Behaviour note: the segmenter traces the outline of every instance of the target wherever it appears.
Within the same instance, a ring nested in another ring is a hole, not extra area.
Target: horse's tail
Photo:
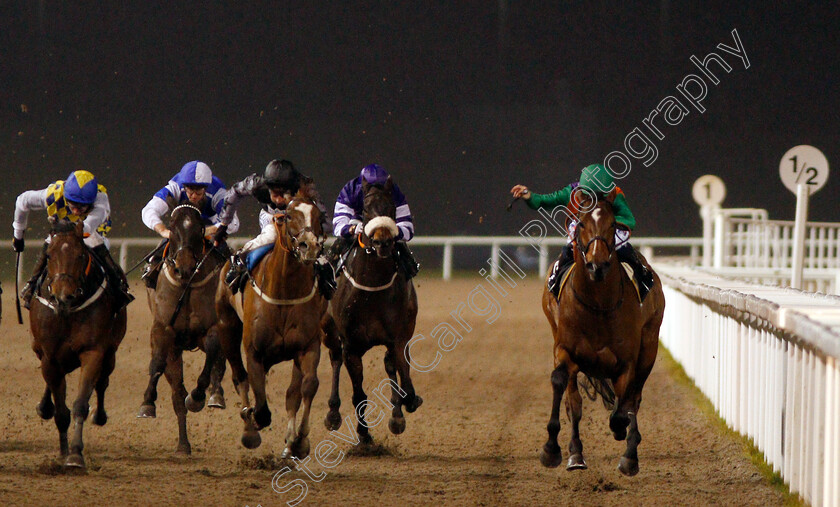
[[[584,378],[579,384],[589,399],[593,401],[600,395],[604,406],[607,410],[613,410],[615,406],[615,395],[611,380],[608,379],[594,378],[584,373]]]

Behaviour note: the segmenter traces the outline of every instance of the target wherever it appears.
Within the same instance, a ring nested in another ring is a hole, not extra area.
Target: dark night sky
[[[140,208],[187,160],[202,159],[228,184],[262,168],[270,158],[288,158],[315,178],[329,208],[343,183],[373,160],[390,169],[410,200],[419,234],[513,235],[533,214],[522,207],[505,214],[508,188],[521,181],[539,192],[550,192],[576,178],[580,168],[622,147],[624,138],[689,73],[699,73],[688,58],[717,51],[734,67],[730,74],[719,72],[720,84],[709,88],[704,115],[692,110],[679,126],[664,128],[657,161],[649,168],[637,161],[622,185],[639,222],[637,235],[700,236],[700,220],[690,194],[692,181],[704,173],[718,174],[728,185],[727,207],[766,207],[772,218],[793,219],[795,198],[778,180],[778,162],[787,149],[798,144],[814,144],[837,166],[840,162],[840,57],[837,4],[801,2],[768,8],[769,2],[722,3],[665,1],[641,3],[511,1],[504,15],[500,0],[445,2],[184,2],[180,8],[169,2],[108,3],[19,0],[0,3],[0,170],[5,184],[0,189],[0,221],[11,231],[14,197],[23,190],[42,187],[76,169],[91,169],[110,190],[116,236],[151,234],[140,224]],[[812,219],[837,222],[840,178],[835,174],[812,202]],[[737,29],[752,66],[715,49],[718,42],[733,46],[732,29]],[[256,232],[253,221],[244,230]]]

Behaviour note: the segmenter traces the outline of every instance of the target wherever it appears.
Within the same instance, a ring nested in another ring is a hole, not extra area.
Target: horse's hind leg
[[[300,416],[300,423],[295,430],[295,436],[291,441],[287,439],[287,448],[297,459],[302,459],[309,455],[310,449],[310,441],[308,437],[310,431],[309,420],[312,401],[319,387],[319,381],[317,375],[317,369],[320,358],[320,341],[316,341],[311,348],[300,356],[299,360],[295,361],[295,368],[302,377],[298,383],[299,393],[296,404],[299,408],[302,396],[303,407]],[[294,424],[297,408],[292,412],[287,404],[287,410],[289,414],[290,424]]]
[[[367,396],[363,389],[363,365],[360,355],[347,353],[345,348],[344,362],[352,383],[353,389],[353,395],[352,400],[358,417],[357,432],[361,444],[370,444],[374,441],[370,435],[367,423],[365,419],[365,409],[367,404],[362,403],[367,401]]]
[[[586,469],[587,467],[582,453],[583,449],[579,431],[579,425],[582,415],[582,398],[578,390],[577,377],[577,370],[571,370],[569,377],[569,381],[566,391],[566,400],[565,400],[567,415],[571,423],[572,431],[569,447],[570,454],[567,465],[567,470]]]
[[[212,367],[210,379],[210,386],[209,390],[210,394],[208,401],[208,407],[222,409],[226,409],[226,404],[224,396],[224,390],[222,386],[222,382],[226,369],[226,363],[220,347],[220,351]]]
[[[100,374],[95,387],[97,398],[97,406],[93,421],[97,426],[104,426],[108,419],[105,407],[105,392],[109,384],[109,378],[115,367],[115,351],[110,351],[105,354],[102,365],[102,370]]]
[[[188,440],[186,424],[187,414],[187,410],[185,402],[187,392],[183,382],[183,362],[182,351],[172,351],[167,359],[165,373],[166,378],[170,385],[172,392],[172,405],[177,417],[179,429],[179,438],[177,452],[183,454],[191,455],[191,446]]]
[[[73,406],[73,412],[74,432],[70,446],[70,451],[65,461],[65,467],[85,468],[85,463],[82,453],[84,448],[83,437],[84,424],[89,414],[89,404],[91,396],[102,372],[104,353],[99,350],[92,350],[80,354],[81,370],[78,394]]]
[[[47,388],[53,395],[55,411],[54,418],[57,429],[59,433],[60,449],[60,453],[62,457],[67,457],[69,450],[67,432],[70,422],[70,411],[66,405],[66,383],[64,375],[59,366],[45,356],[41,357],[41,365],[42,375],[47,384]]]
[[[203,368],[197,380],[196,386],[186,399],[185,404],[188,410],[192,412],[199,412],[204,408],[206,397],[206,391],[211,381],[212,371],[220,354],[220,347],[215,330],[210,330],[204,338],[204,344],[205,360]]]
[[[42,419],[47,420],[51,419],[54,415],[55,409],[51,396],[51,392],[49,386],[47,386],[44,392],[41,400],[36,407],[36,412]]]
[[[557,439],[560,428],[559,412],[563,394],[569,381],[568,360],[566,357],[558,361],[556,358],[556,366],[551,375],[551,382],[553,390],[553,400],[550,418],[547,427],[548,435],[548,439],[544,445],[540,456],[540,460],[543,465],[547,467],[558,467],[562,461],[562,452],[558,444]]]
[[[340,429],[342,422],[339,410],[341,403],[339,392],[339,387],[340,373],[342,362],[342,346],[334,321],[327,312],[323,317],[321,325],[324,335],[324,345],[328,348],[332,373],[331,381],[331,393],[328,401],[329,411],[324,421],[326,427],[329,431]]]
[[[402,404],[403,400],[401,395],[406,391],[398,391],[399,385],[397,382],[397,378],[395,362],[395,352],[393,348],[389,347],[384,358],[384,364],[386,372],[391,381],[391,387],[392,391],[391,404],[393,405],[391,418],[389,421],[389,430],[394,434],[400,434],[404,432],[406,425],[402,410]]]

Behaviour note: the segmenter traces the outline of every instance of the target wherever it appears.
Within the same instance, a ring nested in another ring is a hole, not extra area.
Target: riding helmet
[[[365,166],[361,171],[361,175],[364,180],[373,185],[384,185],[390,175],[382,167],[375,163]]]
[[[614,180],[603,164],[593,164],[584,168],[580,177],[579,186],[598,194],[605,194],[611,191],[615,186]]]
[[[94,175],[88,171],[80,170],[70,174],[64,184],[64,196],[66,200],[76,203],[88,205],[93,204],[96,199],[98,191],[98,184]]]
[[[207,164],[199,161],[191,161],[183,166],[179,173],[179,179],[181,184],[185,186],[201,186],[206,187],[211,184],[213,175],[211,170]]]
[[[301,175],[290,161],[286,160],[278,160],[276,159],[269,162],[265,169],[263,176],[266,184],[270,187],[281,188],[295,193],[300,185]]]

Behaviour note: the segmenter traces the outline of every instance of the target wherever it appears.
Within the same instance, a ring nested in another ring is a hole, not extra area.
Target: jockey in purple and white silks
[[[168,183],[155,194],[142,210],[141,215],[144,224],[164,238],[155,253],[151,258],[142,276],[148,288],[155,288],[162,255],[162,246],[168,242],[170,232],[162,218],[178,206],[186,204],[196,207],[199,211],[204,222],[206,237],[213,236],[221,224],[220,215],[226,193],[226,189],[222,181],[214,175],[208,165],[200,161],[192,161],[185,164],[181,169]],[[234,212],[226,229],[230,232],[236,232],[239,228],[239,218]],[[226,256],[229,254],[225,243],[221,246],[221,253]]]
[[[82,221],[84,225],[85,244],[98,259],[108,278],[113,292],[117,296],[120,307],[125,306],[135,298],[129,292],[128,284],[122,269],[110,256],[107,236],[111,229],[110,204],[106,188],[99,184],[95,176],[88,171],[80,170],[71,173],[66,180],[57,180],[44,189],[26,191],[19,195],[16,201],[13,227],[14,231],[13,247],[16,252],[22,252],[24,248],[24,233],[27,227],[29,212],[36,210],[46,210],[50,219],[77,222]],[[21,297],[27,310],[46,267],[47,260],[46,251],[51,237],[47,237],[45,241],[31,278],[21,291]]]
[[[362,232],[361,225],[363,221],[364,197],[363,182],[373,185],[384,186],[389,176],[388,172],[377,164],[369,164],[362,169],[359,176],[346,183],[340,192],[334,209],[333,230],[336,240],[333,245],[332,256],[335,262],[346,253],[352,246],[358,234]],[[396,240],[396,254],[399,265],[408,279],[416,275],[420,269],[406,243],[414,237],[414,222],[405,196],[396,183],[393,183],[393,198],[396,209],[396,222],[398,233]]]

